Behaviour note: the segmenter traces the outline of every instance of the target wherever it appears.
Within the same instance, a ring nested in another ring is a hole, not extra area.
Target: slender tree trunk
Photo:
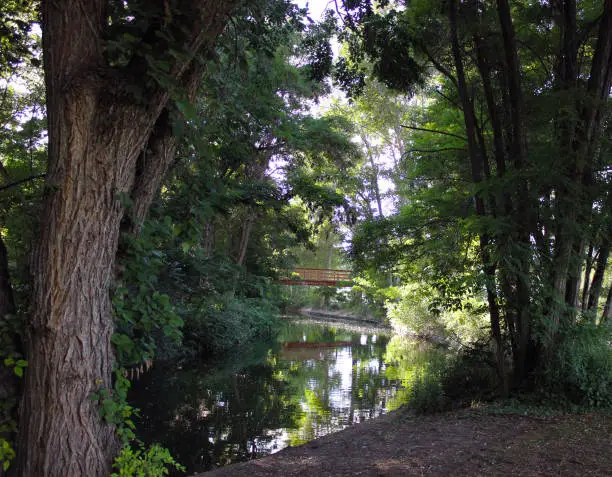
[[[588,304],[588,311],[592,316],[592,320],[595,321],[596,319],[599,300],[603,284],[604,277],[608,261],[610,250],[610,241],[606,236],[599,251],[599,257],[597,265],[590,289]]]
[[[592,268],[594,260],[594,248],[592,244],[590,244],[587,252],[582,293],[581,296],[581,308],[583,312],[588,308],[588,304],[589,288],[591,280],[591,276]]]
[[[611,285],[608,292],[604,309],[600,322],[600,325],[605,324],[611,321],[612,315],[612,285]]]
[[[214,224],[211,220],[205,225],[202,242],[202,247],[204,251],[207,258],[211,258],[213,254],[214,248]]]
[[[380,218],[384,217],[382,202],[379,184],[378,178],[379,172],[378,167],[375,163],[372,155],[370,155],[370,162],[372,169],[373,178],[372,180],[372,184],[374,191],[378,211],[378,215]]]
[[[521,74],[514,28],[512,21],[508,0],[497,0],[497,7],[502,34],[505,57],[509,107],[511,120],[510,139],[509,149],[514,161],[514,167],[519,174],[516,217],[517,230],[515,235],[517,243],[524,245],[517,258],[518,270],[516,274],[517,283],[516,292],[518,342],[517,348],[518,354],[515,358],[515,383],[522,381],[525,376],[527,365],[527,354],[531,339],[531,318],[529,314],[530,298],[530,285],[529,281],[530,261],[529,253],[530,247],[530,235],[532,231],[532,214],[529,197],[529,189],[527,179],[519,176],[527,164],[527,148],[524,97],[521,85]]]
[[[561,188],[556,192],[558,196],[558,216],[563,218],[566,225],[558,228],[555,239],[556,245],[553,279],[553,284],[557,297],[565,295],[567,276],[578,276],[576,268],[580,266],[580,257],[574,257],[575,245],[579,239],[575,231],[585,226],[590,218],[592,204],[587,200],[590,196],[589,187],[592,182],[593,164],[596,149],[594,145],[601,125],[602,109],[608,98],[612,79],[612,0],[605,0],[603,12],[599,25],[599,31],[585,93],[582,100],[576,102],[576,113],[562,121],[559,135],[561,155],[568,157],[567,174],[572,188]],[[557,75],[560,79],[561,87],[568,90],[576,87],[577,81],[576,63],[572,58],[576,54],[575,29],[575,2],[568,0],[564,6],[560,22],[563,33],[562,40],[562,57]],[[554,308],[553,318],[558,324],[562,313],[558,303]]]
[[[478,69],[482,80],[486,103],[493,132],[494,153],[497,175],[500,179],[506,175],[506,148],[504,144],[504,130],[498,103],[495,98],[491,77],[491,71],[485,42],[478,34],[474,37],[476,48]],[[518,320],[520,313],[517,299],[511,282],[517,283],[516,273],[513,281],[510,276],[510,272],[506,270],[500,270],[501,291],[505,299],[505,309],[504,314],[506,327],[510,338],[513,356],[516,368],[520,368],[519,349],[520,338],[517,334]],[[513,209],[511,195],[505,190],[500,190],[500,202],[503,206],[496,209],[499,216],[510,216]],[[496,238],[498,245],[503,247],[511,238],[501,235]]]
[[[244,265],[245,261],[251,232],[254,221],[255,220],[254,213],[250,213],[246,219],[243,224],[242,229],[241,237],[239,247],[239,254],[236,263],[241,266]]]
[[[168,100],[168,92],[151,87],[144,102],[126,96],[128,88],[142,86],[142,80],[113,70],[105,63],[104,44],[108,2],[101,0],[56,2],[49,0],[42,3],[42,22],[49,137],[48,185],[44,202],[39,241],[32,258],[33,285],[32,312],[27,328],[26,343],[28,366],[19,427],[18,475],[24,477],[101,477],[109,474],[118,445],[114,427],[100,418],[99,404],[89,398],[101,386],[112,388],[113,351],[110,340],[114,328],[109,295],[124,208],[119,196],[130,195],[139,175],[153,190],[158,186],[163,168],[150,165],[144,170],[137,170],[137,162]],[[185,37],[185,51],[192,53],[211,45],[222,28],[233,2],[201,1],[177,5],[192,13],[179,30]],[[188,68],[189,59],[177,59],[170,70],[179,83]]]
[[[581,284],[582,267],[583,255],[585,247],[584,241],[579,238],[576,238],[572,254],[572,258],[568,272],[568,278],[566,283],[565,298],[565,303],[569,306],[568,317],[569,322],[571,323],[575,322],[579,305],[579,301]]]
[[[380,191],[378,178],[379,174],[378,166],[375,162],[374,157],[375,153],[373,149],[370,144],[365,131],[362,131],[361,136],[362,141],[366,147],[368,160],[372,171],[371,180],[371,186],[373,191],[377,206],[378,212],[378,216],[382,218],[384,216],[382,206],[382,201]]]
[[[477,143],[476,132],[475,115],[472,102],[469,96],[466,82],[457,29],[457,0],[451,0],[449,8],[449,18],[451,33],[451,43],[457,78],[458,92],[462,106],[468,141],[468,149],[471,165],[472,181],[477,184],[483,181],[483,165],[485,160],[482,156],[484,151],[480,150]],[[492,263],[488,248],[489,244],[489,236],[484,232],[480,232],[480,252],[483,270],[486,277],[486,285],[492,335],[496,346],[496,355],[497,369],[501,384],[502,394],[507,395],[508,391],[508,384],[506,372],[503,340],[501,334],[500,316],[495,284],[496,280],[496,266]],[[482,197],[478,195],[474,197],[477,215],[482,216],[486,215],[485,203]]]

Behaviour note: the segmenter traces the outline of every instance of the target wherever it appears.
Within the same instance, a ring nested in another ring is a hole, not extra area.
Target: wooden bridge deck
[[[316,268],[296,268],[291,270],[284,270],[281,274],[280,283],[291,285],[318,286],[335,286],[340,282],[351,282],[351,270],[340,270]]]

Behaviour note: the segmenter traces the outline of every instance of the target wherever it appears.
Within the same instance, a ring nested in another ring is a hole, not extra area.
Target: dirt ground
[[[278,453],[261,459],[228,466],[198,475],[202,477],[253,477],[276,476],[288,477],[301,476],[313,477],[370,476],[374,477],[405,476],[612,476],[612,417],[606,414],[575,414],[550,417],[530,417],[514,414],[499,415],[480,410],[466,410],[430,416],[413,417],[401,410],[293,448],[288,448]]]

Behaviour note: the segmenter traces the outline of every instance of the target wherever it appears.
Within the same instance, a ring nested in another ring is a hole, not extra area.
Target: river
[[[157,442],[169,448],[175,459],[187,468],[187,475],[216,467],[267,455],[290,445],[294,446],[382,414],[400,405],[405,396],[405,383],[401,375],[401,358],[387,349],[391,337],[385,329],[353,327],[336,323],[324,323],[301,319],[286,320],[275,340],[238,347],[234,355],[218,360],[181,366],[157,365],[135,383],[130,396],[131,403],[142,411],[137,423],[139,438],[146,443]]]

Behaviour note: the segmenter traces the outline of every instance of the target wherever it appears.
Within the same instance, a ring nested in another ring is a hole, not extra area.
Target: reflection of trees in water
[[[158,370],[143,378],[135,390],[134,404],[142,409],[143,423],[138,426],[140,438],[147,442],[157,441],[169,448],[178,461],[187,467],[189,473],[206,470],[218,463],[224,464],[245,460],[261,454],[269,453],[276,437],[270,430],[295,427],[296,406],[291,402],[290,390],[285,381],[275,371],[274,367],[264,361],[260,364],[251,366],[243,373],[233,371],[227,374],[223,371],[210,376],[198,369],[175,372],[168,370]]]
[[[344,348],[339,348],[322,350],[326,359],[322,360],[308,360],[300,367],[291,367],[292,371],[289,375],[289,381],[295,392],[293,401],[303,410],[297,424],[297,428],[289,431],[290,444],[296,446],[319,436],[333,431],[332,425],[333,411],[330,401],[331,393],[341,385],[341,374],[335,368],[338,352],[343,352]]]
[[[351,413],[348,424],[357,422],[380,415],[386,410],[388,398],[395,392],[397,386],[388,380],[384,372],[386,367],[384,357],[387,339],[382,339],[373,344],[370,340],[366,345],[353,346],[352,360]]]
[[[383,413],[386,409],[386,404],[395,387],[388,388],[390,383],[384,373],[384,354],[388,338],[379,337],[374,341],[371,335],[350,334],[350,346],[327,352],[326,359],[321,361],[313,360],[303,369],[288,377],[291,385],[296,387],[300,406],[304,409],[304,413],[298,423],[299,428],[290,432],[291,444],[296,445],[360,421]],[[343,386],[342,377],[344,371],[351,382]],[[336,332],[336,340],[346,340],[346,335]],[[339,362],[338,356],[344,357],[344,362]],[[320,338],[325,334],[319,333]]]
[[[393,410],[410,401],[415,384],[428,379],[439,379],[441,372],[444,368],[445,357],[447,353],[428,343],[399,336],[394,336],[387,345],[384,359],[388,364],[385,374],[390,381],[398,381],[402,384],[397,393],[392,396],[388,403],[389,410]]]
[[[206,470],[216,465],[245,460],[271,452],[276,447],[301,443],[379,414],[385,409],[396,387],[390,381],[384,360],[387,338],[378,336],[374,341],[371,335],[361,335],[327,327],[295,325],[282,330],[278,340],[297,344],[293,347],[269,343],[259,349],[251,350],[240,349],[236,356],[228,358],[225,365],[205,368],[198,367],[182,370],[155,368],[135,385],[133,403],[143,411],[142,425],[138,425],[139,437],[146,442],[157,441],[169,448],[178,461],[185,465],[190,473]]]

